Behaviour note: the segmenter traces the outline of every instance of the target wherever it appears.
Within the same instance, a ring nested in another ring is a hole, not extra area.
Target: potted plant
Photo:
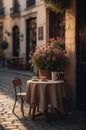
[[[8,68],[12,68],[13,64],[12,65],[12,60],[9,58],[6,59],[7,67]]]
[[[53,42],[48,42],[50,43],[45,46],[44,45],[39,47],[39,49],[38,47],[32,57],[32,62],[35,67],[39,70],[42,70],[55,71],[53,72],[58,71],[64,71],[66,56],[66,52],[64,48],[64,41],[63,44],[61,40],[61,43],[59,40],[55,40],[54,37],[51,41]],[[63,45],[61,48],[62,43]]]
[[[0,43],[0,47],[4,50],[8,48],[8,42],[5,40],[4,40]]]
[[[5,66],[5,55],[4,50],[8,48],[8,42],[5,40],[3,40],[0,44],[0,48],[2,49],[4,54],[3,61],[3,66]]]

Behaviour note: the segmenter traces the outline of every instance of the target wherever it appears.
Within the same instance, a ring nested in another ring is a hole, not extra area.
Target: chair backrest
[[[16,77],[14,78],[12,78],[12,82],[14,87],[15,94],[15,96],[17,92],[16,88],[19,88],[19,92],[21,92],[22,80],[20,78]]]

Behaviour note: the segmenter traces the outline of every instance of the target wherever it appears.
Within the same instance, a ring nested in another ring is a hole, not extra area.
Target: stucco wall
[[[36,5],[28,8],[23,9],[25,10],[20,9],[22,10],[21,15],[21,19],[20,17],[21,22],[20,31],[24,33],[24,39],[21,43],[20,54],[21,55],[25,58],[26,54],[26,20],[28,20],[28,19],[36,17],[37,19],[37,38],[36,36],[37,42],[37,46],[39,46],[44,43],[46,44],[46,23],[47,25],[46,18],[46,8],[44,4],[43,5],[43,1],[37,0],[36,1]],[[38,29],[39,27],[43,27],[43,40],[39,40],[38,37]]]
[[[26,55],[26,20],[30,18],[31,17],[36,17],[37,19],[37,45],[40,45],[44,43],[46,44],[46,30],[47,25],[46,12],[46,8],[44,4],[43,5],[43,1],[39,0],[36,0],[36,5],[28,8],[26,8],[26,0],[25,1],[23,0],[19,0],[20,8],[21,17],[16,17],[14,18],[10,17],[10,8],[14,7],[13,6],[13,1],[11,0],[9,0],[9,3],[8,0],[3,0],[3,2],[5,9],[5,18],[4,16],[1,20],[0,18],[0,22],[3,22],[3,38],[7,38],[5,39],[9,42],[9,46],[8,49],[4,52],[6,53],[6,57],[8,57],[12,56],[12,44],[13,46],[12,41],[12,29],[16,24],[20,29],[20,34],[23,34],[24,38],[23,36],[23,40],[22,42],[20,38],[20,56],[23,56],[25,59]],[[42,26],[43,28],[43,40],[38,40],[38,28]],[[11,35],[9,36],[5,33],[6,31],[10,32]]]
[[[12,30],[13,26],[17,25],[18,26],[20,27],[20,18],[17,17],[13,19],[14,18],[10,17],[10,8],[14,7],[13,6],[13,1],[11,0],[9,0],[9,3],[8,0],[3,0],[3,5],[5,8],[5,17],[0,18],[0,22],[4,23],[3,24],[3,39],[6,39],[8,41],[9,45],[7,50],[5,50],[6,57],[8,57],[12,56]],[[10,35],[7,35],[6,31],[10,33]]]
[[[76,66],[76,55],[75,40],[75,19],[76,21],[75,17],[76,18],[75,14],[76,16],[75,11],[75,2],[76,1],[72,0],[71,7],[71,9],[70,10],[66,12],[66,30],[65,34],[66,42],[67,58],[68,62],[66,69],[66,74],[67,86],[66,84],[67,95],[72,98],[73,103],[75,104],[75,98],[76,94],[75,96],[76,82],[75,83],[76,75],[76,68],[75,70]]]

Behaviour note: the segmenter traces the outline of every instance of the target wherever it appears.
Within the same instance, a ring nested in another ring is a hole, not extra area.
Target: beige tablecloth
[[[54,108],[59,109],[63,111],[62,98],[62,96],[65,96],[64,89],[64,82],[63,80],[55,81],[50,80],[46,81],[36,81],[28,80],[26,84],[26,100],[29,104],[32,103],[39,104],[39,110],[41,111],[45,111],[47,108],[48,104],[51,104]]]

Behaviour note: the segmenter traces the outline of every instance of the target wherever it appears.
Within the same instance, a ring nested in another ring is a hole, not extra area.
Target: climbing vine
[[[51,9],[53,9],[53,11],[58,12],[63,12],[68,9],[69,9],[70,5],[70,0],[43,0],[46,4],[50,4],[51,5]]]

